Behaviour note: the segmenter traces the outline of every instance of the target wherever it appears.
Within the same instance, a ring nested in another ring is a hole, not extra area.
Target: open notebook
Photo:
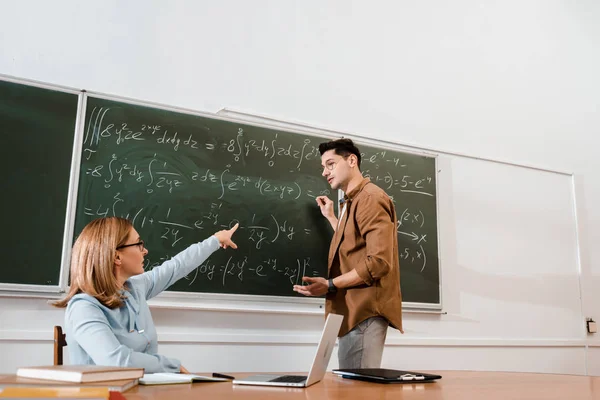
[[[322,380],[325,374],[336,340],[341,324],[343,320],[343,316],[335,314],[329,314],[324,327],[311,368],[308,375],[255,375],[245,378],[233,380],[233,384],[254,385],[278,386],[301,387],[307,387]]]

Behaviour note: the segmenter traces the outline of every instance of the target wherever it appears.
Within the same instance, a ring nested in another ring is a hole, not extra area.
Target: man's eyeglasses
[[[129,244],[123,245],[116,247],[117,250],[122,249],[128,247],[134,246],[138,246],[138,250],[139,248],[140,252],[143,252],[145,248],[144,246],[144,242],[143,240],[139,241],[140,242]]]
[[[320,169],[321,172],[325,169],[332,171],[342,159],[345,159],[345,157],[343,157],[339,159],[339,160],[335,162],[331,161],[327,163],[326,163],[324,167],[322,166]]]

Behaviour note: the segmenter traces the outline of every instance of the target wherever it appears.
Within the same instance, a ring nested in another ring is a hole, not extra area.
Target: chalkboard
[[[2,175],[6,206],[5,225],[11,230],[3,242],[5,258],[1,284],[48,287],[60,285],[61,257],[65,227],[73,226],[75,237],[91,219],[109,215],[129,218],[148,245],[145,269],[154,268],[188,246],[238,222],[241,227],[234,236],[240,250],[218,251],[192,274],[171,287],[171,291],[186,292],[296,297],[291,287],[303,276],[326,276],[327,256],[332,230],[314,202],[317,195],[325,195],[337,199],[321,174],[318,144],[331,138],[212,116],[202,115],[97,96],[84,96],[85,120],[75,142],[78,94],[18,83],[0,81],[0,124],[4,139],[0,164],[7,173]],[[363,154],[361,170],[393,198],[399,219],[398,232],[403,300],[410,305],[440,306],[440,284],[438,255],[435,157],[404,152],[380,142],[355,140]],[[72,159],[81,159],[78,170],[74,210],[67,210]],[[81,143],[81,147],[73,148],[73,142]]]
[[[3,259],[1,270],[2,282],[8,284],[57,286],[59,282],[72,155],[77,113],[78,95],[27,85],[0,80],[0,131],[3,140],[0,161],[1,174],[0,181],[3,193],[3,221],[4,233],[2,241]]]
[[[361,171],[388,194],[393,199],[398,219],[398,234],[401,290],[404,302],[416,303],[437,304],[441,307],[437,226],[437,200],[436,167],[435,158],[418,154],[399,152],[394,150],[357,143],[362,157]]]
[[[114,215],[131,219],[149,249],[145,269],[151,269],[190,245],[239,222],[241,226],[234,238],[240,250],[217,251],[193,273],[170,288],[174,291],[259,295],[297,296],[291,285],[301,283],[301,276],[325,276],[327,271],[327,253],[333,230],[321,215],[314,198],[319,195],[331,195],[327,182],[319,175],[320,157],[317,144],[327,139],[236,123],[229,121],[88,96],[85,120],[74,234],[79,233],[88,222],[99,217]]]

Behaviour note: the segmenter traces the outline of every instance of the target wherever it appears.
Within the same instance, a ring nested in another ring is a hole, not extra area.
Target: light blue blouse
[[[142,274],[132,277],[127,281],[130,288],[126,293],[126,298],[122,307],[114,309],[106,307],[93,297],[86,294],[77,294],[68,303],[65,315],[65,330],[71,364],[83,364],[131,367],[143,367],[146,373],[165,372],[179,372],[181,364],[179,360],[166,357],[158,354],[157,335],[147,300],[157,295],[201,265],[219,246],[218,240],[214,235],[202,242],[194,244],[160,266]]]

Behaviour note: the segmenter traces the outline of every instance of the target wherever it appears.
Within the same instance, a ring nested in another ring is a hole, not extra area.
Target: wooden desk
[[[233,385],[229,382],[217,383],[203,383],[157,386],[138,386],[123,394],[129,400],[149,400],[172,399],[176,400],[199,399],[264,399],[268,400],[283,399],[287,400],[360,399],[402,400],[413,399],[440,400],[564,400],[568,399],[585,400],[600,399],[600,377],[546,374],[460,371],[430,371],[442,375],[442,379],[434,383],[398,384],[379,384],[345,379],[328,372],[324,380],[305,389]],[[247,376],[251,374],[233,374],[237,377]]]

